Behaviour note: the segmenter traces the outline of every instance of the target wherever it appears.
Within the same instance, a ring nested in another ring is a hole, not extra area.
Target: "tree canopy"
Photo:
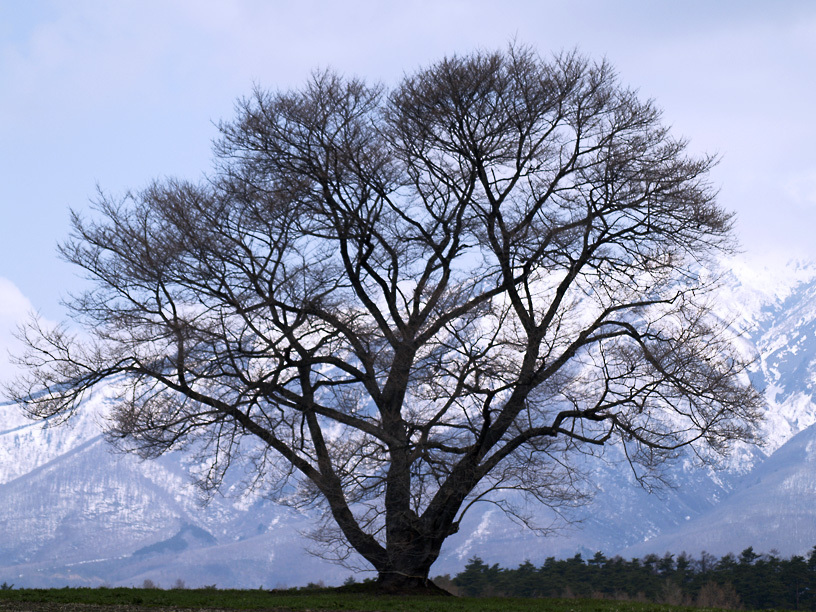
[[[376,569],[384,585],[423,584],[442,544],[476,500],[489,499],[524,518],[501,492],[518,490],[545,504],[571,503],[579,497],[571,453],[620,444],[639,477],[648,477],[689,444],[703,457],[726,452],[733,441],[753,441],[761,400],[745,376],[745,360],[732,348],[733,334],[710,310],[708,266],[733,247],[732,216],[718,205],[707,175],[715,159],[695,156],[661,122],[659,109],[620,84],[612,68],[569,52],[545,61],[530,49],[514,46],[502,52],[449,57],[406,77],[392,89],[322,71],[296,91],[257,91],[237,104],[235,119],[220,124],[213,172],[200,184],[165,179],[123,197],[100,195],[91,219],[74,213],[72,237],[61,247],[62,256],[85,271],[92,285],[68,303],[85,337],[64,326],[46,330],[34,320],[27,331],[29,373],[11,391],[36,416],[67,415],[80,408],[83,396],[103,381],[116,379],[122,392],[111,414],[110,439],[149,458],[181,446],[207,460],[201,486],[216,488],[231,465],[243,463],[248,481],[286,504],[325,506],[325,520],[314,536],[340,560],[354,550]]]

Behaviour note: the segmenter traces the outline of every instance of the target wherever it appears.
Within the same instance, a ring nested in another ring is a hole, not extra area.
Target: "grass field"
[[[73,611],[104,606],[116,606],[116,612],[149,608],[226,610],[331,611],[434,612],[696,612],[714,609],[680,607],[645,603],[604,600],[552,599],[418,597],[377,596],[334,592],[330,589],[309,591],[271,593],[261,590],[180,589],[174,590],[119,588],[66,588],[62,589],[34,589],[0,590],[0,610],[13,610],[39,612]]]

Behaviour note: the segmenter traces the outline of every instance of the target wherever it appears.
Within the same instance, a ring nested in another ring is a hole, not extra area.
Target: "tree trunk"
[[[451,593],[435,585],[428,576],[430,565],[423,570],[408,572],[400,571],[395,569],[391,570],[381,571],[378,575],[377,583],[383,593],[391,594],[446,596]]]
[[[388,561],[384,566],[379,566],[377,583],[382,591],[395,594],[444,595],[448,593],[435,585],[428,577],[431,567],[438,557],[444,538],[429,534],[422,529],[415,529],[419,526],[415,522],[412,530],[403,524],[403,530],[390,532],[392,537],[387,549]]]

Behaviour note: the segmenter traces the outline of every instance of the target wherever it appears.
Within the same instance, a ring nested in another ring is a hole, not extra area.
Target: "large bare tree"
[[[732,216],[719,207],[707,178],[713,159],[689,156],[684,142],[671,136],[654,105],[621,86],[610,66],[567,53],[545,61],[530,49],[512,47],[504,52],[451,57],[407,77],[391,90],[323,71],[298,92],[257,92],[237,104],[237,118],[221,125],[214,172],[200,185],[166,179],[122,198],[101,195],[91,220],[74,214],[72,237],[60,251],[91,278],[90,289],[71,299],[70,307],[84,332],[80,340],[65,326],[48,330],[34,323],[27,329],[29,375],[11,390],[38,417],[72,414],[90,389],[114,378],[123,391],[111,417],[110,438],[148,458],[185,445],[210,461],[201,485],[216,488],[230,464],[240,460],[253,467],[253,485],[290,504],[324,504],[327,520],[317,538],[339,557],[354,550],[376,569],[384,588],[423,586],[440,549],[475,500],[507,501],[500,492],[510,488],[551,506],[575,500],[571,454],[611,444],[621,444],[639,475],[650,475],[689,444],[702,456],[725,452],[734,441],[752,440],[761,397],[747,383],[744,360],[732,349],[729,328],[710,312],[706,271],[713,260],[732,249]]]

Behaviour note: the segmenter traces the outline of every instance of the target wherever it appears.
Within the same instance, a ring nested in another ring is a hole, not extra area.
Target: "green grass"
[[[270,593],[262,590],[181,589],[177,590],[120,588],[65,588],[61,589],[30,589],[0,590],[0,602],[31,602],[112,605],[124,606],[131,605],[156,607],[191,608],[290,610],[413,612],[702,612],[709,609],[681,607],[645,603],[604,600],[552,599],[420,597],[380,596],[349,593],[337,593],[329,589],[306,591]]]

